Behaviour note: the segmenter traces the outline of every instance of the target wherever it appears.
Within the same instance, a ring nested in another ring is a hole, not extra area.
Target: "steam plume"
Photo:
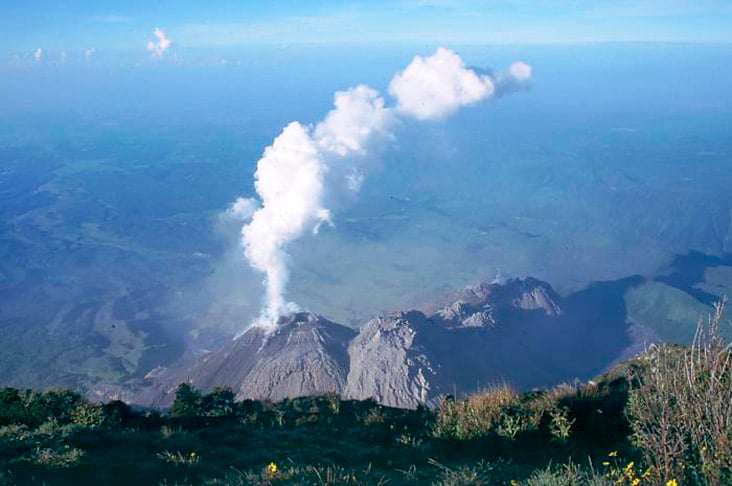
[[[166,35],[163,30],[158,27],[156,27],[153,34],[157,41],[149,41],[146,46],[147,50],[152,52],[153,57],[158,59],[162,58],[166,51],[170,46],[172,42]]]
[[[331,214],[323,205],[325,180],[329,167],[328,163],[336,164],[350,154],[363,152],[368,139],[385,128],[388,117],[383,100],[375,90],[363,85],[335,94],[335,108],[313,129],[296,122],[290,123],[264,152],[257,164],[255,175],[255,188],[262,204],[251,214],[251,220],[242,230],[245,255],[255,269],[265,274],[266,305],[258,322],[262,327],[271,327],[282,314],[296,309],[295,305],[284,300],[284,291],[289,278],[286,245],[309,230],[316,234],[322,223],[331,223]],[[231,215],[242,217],[258,206],[255,201],[239,199],[228,209]]]
[[[471,105],[495,95],[498,89],[526,86],[531,78],[531,67],[523,63],[514,63],[507,72],[494,76],[467,69],[458,54],[442,47],[430,57],[415,57],[405,70],[395,75],[388,89],[397,102],[396,108],[388,108],[377,91],[363,84],[334,94],[334,108],[314,128],[295,121],[286,126],[259,159],[254,177],[258,200],[239,198],[227,210],[228,216],[249,222],[242,227],[243,252],[253,268],[265,275],[266,299],[264,309],[255,324],[269,330],[275,330],[279,316],[297,309],[296,305],[286,300],[285,291],[289,276],[287,246],[308,231],[316,233],[323,224],[331,224],[331,213],[324,203],[326,192],[342,186],[357,192],[364,175],[357,162],[368,153],[369,145],[381,136],[390,136],[389,126],[398,115],[406,115],[421,120],[435,119],[447,116],[463,106]]]

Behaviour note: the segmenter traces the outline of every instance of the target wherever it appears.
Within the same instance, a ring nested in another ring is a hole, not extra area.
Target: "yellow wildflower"
[[[678,486],[678,484],[676,480],[674,479],[672,479],[666,482],[666,486]]]
[[[613,451],[608,454],[609,457],[617,457],[617,451]]]
[[[610,465],[610,462],[606,461],[605,461],[601,463],[603,464],[602,465],[606,467]]]
[[[633,469],[634,465],[634,464],[633,460],[626,465],[624,469],[625,471],[629,471]]]
[[[278,469],[278,466],[273,462],[272,462],[267,466],[266,470],[271,474],[273,474],[277,473]]]
[[[640,479],[638,478],[632,479],[631,486],[638,486],[640,483]]]

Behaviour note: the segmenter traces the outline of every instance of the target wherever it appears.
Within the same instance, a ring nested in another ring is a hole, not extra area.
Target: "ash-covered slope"
[[[507,383],[521,390],[547,386],[577,378],[586,379],[601,371],[620,355],[629,344],[624,309],[608,308],[602,293],[591,289],[562,300],[547,283],[530,278],[511,280],[503,284],[483,284],[461,290],[421,310],[394,313],[372,319],[357,332],[310,313],[294,314],[282,319],[277,330],[269,335],[257,328],[252,328],[220,350],[209,354],[195,366],[179,371],[169,371],[155,378],[156,388],[163,391],[153,403],[160,405],[170,404],[176,385],[185,380],[205,392],[219,386],[230,386],[239,398],[278,399],[314,394],[333,393],[356,399],[372,398],[385,405],[411,408],[420,404],[435,405],[441,395],[468,393],[496,383]]]
[[[351,364],[345,395],[351,398],[375,398],[383,404],[400,407],[414,407],[420,404],[435,404],[441,395],[466,393],[491,384],[505,382],[522,389],[548,385],[560,381],[589,375],[598,370],[597,363],[576,363],[567,352],[573,352],[574,343],[584,342],[582,333],[563,311],[561,299],[547,284],[534,279],[508,281],[505,285],[483,284],[461,290],[444,299],[442,308],[435,304],[425,307],[425,312],[396,313],[374,319],[364,326],[348,348]]]
[[[170,403],[177,384],[186,381],[202,391],[209,391],[218,386],[230,387],[236,394],[237,400],[250,399],[268,399],[276,401],[291,397],[328,393],[341,394],[345,386],[349,365],[346,346],[356,333],[351,329],[310,313],[296,313],[281,319],[277,330],[270,334],[257,327],[253,327],[221,349],[207,355],[196,365],[189,369],[169,371],[154,379],[160,392],[153,402],[158,405],[166,405]]]

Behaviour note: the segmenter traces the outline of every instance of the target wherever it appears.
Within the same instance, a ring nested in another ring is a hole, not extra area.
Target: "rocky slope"
[[[160,406],[168,406],[178,384],[185,381],[202,390],[211,390],[217,386],[230,387],[236,394],[237,400],[250,399],[268,399],[276,401],[284,398],[329,393],[340,394],[344,388],[349,367],[347,344],[357,333],[353,330],[310,313],[296,313],[281,319],[277,330],[269,335],[258,327],[253,327],[221,349],[205,356],[192,366],[184,366],[158,372],[150,376],[158,392],[149,397],[145,396],[141,401]]]
[[[579,378],[587,379],[603,369],[629,345],[628,326],[623,313],[604,308],[601,300],[589,290],[585,297],[561,298],[545,283],[531,278],[465,288],[421,309],[379,316],[366,323],[358,332],[310,313],[297,313],[282,319],[277,330],[269,335],[257,328],[252,328],[223,348],[207,355],[194,365],[186,365],[150,375],[154,392],[138,393],[139,401],[163,406],[169,404],[177,384],[185,380],[205,392],[219,386],[230,386],[240,399],[279,399],[313,394],[334,393],[357,399],[372,398],[385,405],[409,408],[422,404],[433,405],[445,394],[465,394],[495,383],[507,383],[524,390]]]

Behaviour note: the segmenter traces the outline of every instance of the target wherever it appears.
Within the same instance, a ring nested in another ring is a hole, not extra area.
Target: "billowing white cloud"
[[[420,120],[438,119],[449,115],[461,107],[474,104],[493,95],[495,87],[490,76],[479,74],[465,67],[463,60],[454,52],[445,48],[439,48],[434,55],[424,58],[417,55],[406,69],[394,77],[389,86],[389,92],[397,101],[397,110]]]
[[[349,90],[336,92],[334,98],[335,109],[330,112],[315,128],[314,135],[319,148],[343,156],[353,152],[362,154],[365,150],[364,145],[374,133],[385,129],[390,116],[384,105],[384,101],[377,91],[365,85],[360,85]]]
[[[148,51],[151,51],[154,58],[162,58],[166,51],[170,46],[172,42],[166,35],[163,30],[158,27],[156,27],[153,34],[157,41],[149,41],[146,47]]]
[[[333,109],[314,128],[295,122],[288,124],[265,151],[257,163],[254,184],[259,200],[239,198],[227,209],[227,216],[248,222],[242,227],[242,243],[245,255],[253,268],[265,275],[266,297],[264,309],[255,324],[273,331],[280,316],[298,307],[285,299],[285,291],[289,276],[287,247],[307,231],[317,233],[322,224],[331,224],[331,213],[325,203],[326,191],[337,191],[342,186],[353,192],[358,191],[364,179],[364,173],[359,164],[377,139],[391,137],[389,129],[394,119],[401,114],[421,120],[444,117],[463,106],[474,104],[495,94],[498,77],[505,83],[529,83],[532,68],[523,63],[514,63],[507,72],[495,77],[466,68],[461,58],[449,49],[441,48],[428,58],[416,57],[408,67],[392,79],[389,89],[397,101],[396,108],[389,108],[376,90],[364,85],[335,93]]]
[[[39,46],[33,53],[33,60],[36,62],[40,62],[42,61],[43,51]]]

